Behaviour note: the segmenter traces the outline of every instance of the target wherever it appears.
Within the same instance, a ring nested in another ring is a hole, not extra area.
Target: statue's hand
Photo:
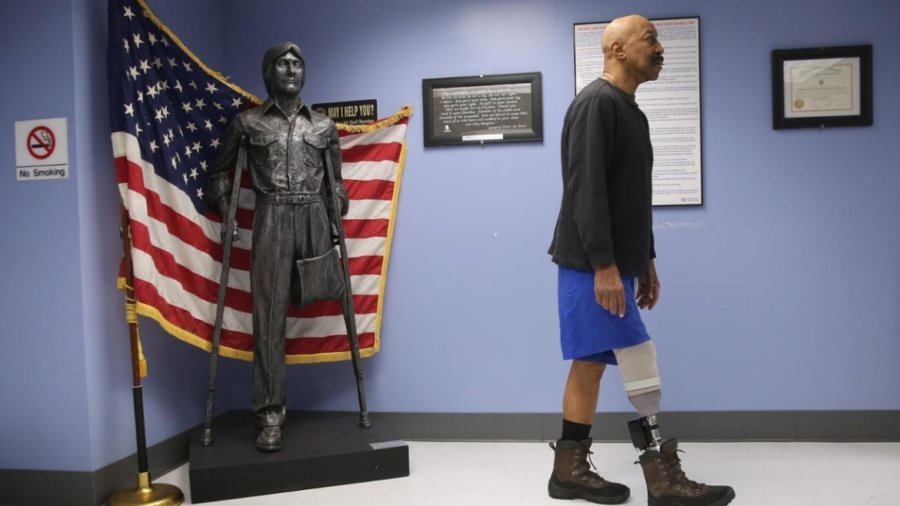
[[[223,219],[227,216],[229,209],[230,200],[227,196],[223,196],[216,200],[216,211]]]
[[[335,209],[339,210],[341,216],[346,216],[349,210],[349,199],[347,195],[346,191],[342,184],[336,185],[335,200]]]

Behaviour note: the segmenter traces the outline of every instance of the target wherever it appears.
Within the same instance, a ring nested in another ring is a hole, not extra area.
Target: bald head
[[[624,45],[634,38],[640,36],[644,31],[652,30],[655,34],[655,28],[649,20],[641,15],[634,14],[614,19],[604,30],[601,43],[604,54],[606,60],[615,56],[614,51],[613,44],[617,42]]]
[[[604,73],[613,77],[618,85],[630,93],[642,82],[656,79],[661,69],[664,49],[657,39],[658,35],[655,26],[645,17],[635,14],[614,19],[605,29],[601,42],[604,55]]]

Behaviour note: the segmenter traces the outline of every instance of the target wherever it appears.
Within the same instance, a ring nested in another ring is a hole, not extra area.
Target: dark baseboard
[[[135,453],[92,472],[79,471],[17,470],[0,469],[0,506],[79,506],[103,504],[115,492],[137,487],[137,458]],[[189,430],[148,448],[148,460],[151,478],[165,474],[188,460]]]
[[[675,437],[685,441],[724,441],[741,442],[764,441],[823,442],[873,442],[900,441],[900,410],[890,411],[756,411],[722,412],[669,412],[658,415],[664,437]],[[379,413],[379,418],[389,425],[401,437],[408,440],[461,441],[545,441],[557,439],[561,431],[561,413],[529,413],[507,414],[467,413]],[[634,413],[598,413],[594,419],[592,437],[597,441],[620,442],[630,441],[627,429],[627,422],[637,417]]]
[[[878,411],[740,411],[718,412],[671,412],[660,414],[659,419],[664,437],[676,437],[683,441],[726,441],[741,442],[764,441],[803,442],[900,442],[900,410]],[[408,413],[384,412],[377,414],[378,419],[404,440],[437,441],[546,441],[558,438],[561,430],[561,413]],[[137,466],[135,454],[92,472],[0,469],[0,505],[30,505],[79,506],[103,503],[114,492],[136,486]],[[189,430],[148,448],[151,477],[160,476],[188,461]],[[631,413],[600,413],[595,416],[592,436],[596,441],[625,442],[629,440],[626,423],[636,416]]]
[[[35,505],[51,505],[70,506],[97,504],[93,491],[93,472],[65,471],[22,470],[2,469],[0,473],[0,503],[4,506]]]
[[[108,465],[94,472],[93,476],[95,504],[103,504],[114,492],[136,488],[137,484],[138,470],[136,453]],[[189,430],[161,442],[148,448],[148,463],[151,480],[156,477],[163,475],[183,464],[188,460]]]

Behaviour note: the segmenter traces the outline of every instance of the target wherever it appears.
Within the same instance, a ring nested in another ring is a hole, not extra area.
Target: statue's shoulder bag
[[[336,247],[331,247],[325,254],[315,257],[297,260],[297,266],[300,283],[300,291],[299,301],[295,301],[300,306],[304,306],[318,300],[340,300],[345,291],[340,257]]]

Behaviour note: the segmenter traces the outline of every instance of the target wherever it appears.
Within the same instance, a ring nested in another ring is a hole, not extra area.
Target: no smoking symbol
[[[47,127],[43,126],[37,126],[29,132],[26,141],[27,145],[27,149],[30,155],[39,160],[46,159],[52,155],[56,146],[56,140],[53,131]]]

